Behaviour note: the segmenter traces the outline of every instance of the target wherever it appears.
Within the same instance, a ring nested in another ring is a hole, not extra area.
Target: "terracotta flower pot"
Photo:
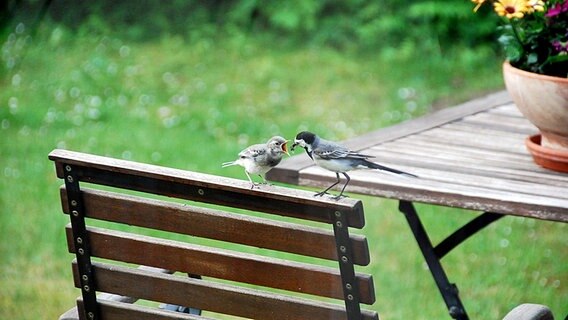
[[[568,151],[564,151],[542,147],[541,144],[541,134],[526,137],[525,144],[533,158],[534,162],[543,167],[556,171],[568,173]]]
[[[514,102],[522,114],[539,129],[541,134],[527,139],[526,144],[536,163],[546,168],[558,171],[568,172],[568,78],[555,77],[537,74],[518,69],[505,62],[503,66],[503,73],[506,87]]]
[[[507,90],[520,111],[525,117],[539,129],[542,135],[541,145],[546,148],[568,151],[568,78],[553,77],[529,72],[518,69],[505,62],[503,65],[503,73]]]

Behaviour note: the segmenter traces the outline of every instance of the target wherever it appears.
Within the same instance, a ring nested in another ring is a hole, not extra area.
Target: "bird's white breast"
[[[246,171],[251,174],[264,174],[268,171],[269,171],[270,167],[267,167],[259,166],[253,159],[249,158],[241,158],[236,162],[240,165],[245,168]]]
[[[346,172],[354,169],[350,164],[349,162],[344,159],[337,159],[323,160],[320,158],[316,157],[314,160],[318,166],[331,171],[334,172]]]

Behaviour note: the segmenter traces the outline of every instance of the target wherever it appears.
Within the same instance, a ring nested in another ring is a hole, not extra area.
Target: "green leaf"
[[[558,55],[549,57],[546,62],[549,63],[556,63],[561,62],[568,61],[568,54],[560,54]]]
[[[527,59],[527,63],[529,64],[533,64],[538,62],[538,54],[533,52],[529,54],[528,53]]]

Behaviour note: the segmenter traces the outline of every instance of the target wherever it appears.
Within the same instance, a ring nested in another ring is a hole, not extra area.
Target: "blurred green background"
[[[502,56],[495,45],[496,18],[484,10],[474,15],[470,1],[299,1],[124,1],[62,1],[10,0],[0,3],[0,175],[0,319],[53,319],[72,306],[79,292],[71,286],[70,254],[66,253],[63,228],[67,222],[58,205],[58,181],[47,155],[54,147],[245,179],[241,168],[221,169],[220,163],[233,160],[237,153],[249,144],[262,142],[276,134],[291,138],[300,130],[310,129],[329,139],[341,140],[416,117],[503,88],[501,74]],[[458,283],[462,299],[472,319],[499,319],[518,303],[531,302],[548,304],[560,319],[568,313],[568,265],[566,260],[568,233],[565,224],[507,217],[487,228],[448,255],[443,261],[451,280]],[[368,219],[365,233],[370,239],[377,299],[373,307],[385,319],[449,319],[444,305],[407,226],[394,201],[363,197]],[[453,229],[474,217],[476,213],[419,205],[427,229],[433,231],[435,243]]]

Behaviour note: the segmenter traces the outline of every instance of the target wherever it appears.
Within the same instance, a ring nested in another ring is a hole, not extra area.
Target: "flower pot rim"
[[[541,135],[536,133],[535,135],[529,136],[525,139],[525,145],[529,152],[532,156],[535,162],[539,165],[545,168],[553,170],[559,172],[568,173],[568,152],[559,150],[551,149],[541,146]]]
[[[542,74],[535,73],[520,69],[511,65],[509,61],[507,59],[503,64],[503,69],[507,69],[511,72],[527,77],[543,79],[562,83],[567,84],[568,84],[568,78],[554,76]]]

